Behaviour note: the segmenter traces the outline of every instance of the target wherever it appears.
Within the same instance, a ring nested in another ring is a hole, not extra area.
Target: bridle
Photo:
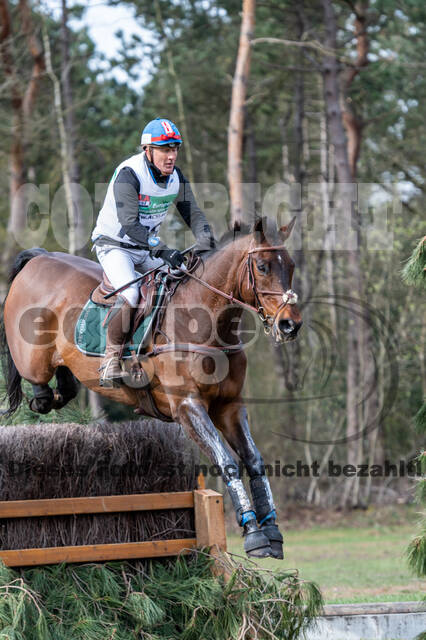
[[[275,325],[276,320],[281,311],[288,305],[293,305],[297,303],[299,297],[291,288],[284,292],[266,290],[262,290],[257,287],[256,280],[253,268],[253,254],[263,251],[279,251],[285,248],[281,245],[279,246],[257,247],[248,251],[247,259],[244,262],[238,276],[238,297],[226,293],[209,284],[192,273],[198,266],[200,262],[196,262],[193,268],[183,272],[183,276],[188,276],[201,284],[210,290],[227,299],[233,304],[239,305],[257,313],[263,324],[265,334],[269,334],[272,332],[277,341],[279,341],[279,334],[276,330]],[[264,308],[258,295],[274,295],[282,297],[282,301],[278,308],[273,316],[264,313]],[[254,295],[256,306],[251,305],[239,299],[242,295],[242,289],[244,280],[247,274],[247,286],[252,289]]]
[[[241,297],[241,289],[246,271],[247,272],[248,286],[252,288],[256,304],[255,310],[258,314],[263,324],[265,333],[268,334],[272,332],[275,334],[274,328],[277,317],[286,306],[296,304],[298,300],[297,294],[291,289],[289,289],[283,293],[278,291],[264,290],[259,289],[257,286],[253,268],[253,254],[264,251],[281,251],[285,248],[282,246],[257,247],[248,251],[248,255],[240,274],[239,283],[239,294]],[[265,315],[263,307],[259,295],[277,295],[282,297],[282,301],[278,308],[273,316]],[[277,335],[273,336],[277,339]]]

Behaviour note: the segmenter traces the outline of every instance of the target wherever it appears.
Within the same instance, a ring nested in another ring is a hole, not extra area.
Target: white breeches
[[[163,265],[163,260],[159,258],[151,258],[149,251],[137,249],[127,249],[111,245],[105,245],[103,246],[96,246],[96,255],[108,279],[114,288],[117,289],[142,274],[153,268],[159,267]],[[135,306],[138,304],[139,296],[140,283],[136,283],[123,290],[120,294],[125,297],[131,306]]]

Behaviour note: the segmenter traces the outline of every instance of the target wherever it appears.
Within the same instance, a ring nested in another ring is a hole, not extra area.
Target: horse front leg
[[[215,427],[202,403],[194,399],[186,399],[178,406],[176,418],[191,438],[195,441],[211,462],[219,468],[222,477],[227,486],[236,515],[237,523],[243,527],[244,548],[248,556],[261,558],[273,555],[269,540],[263,531],[259,530],[256,523],[256,516],[239,475],[238,464],[225,447]]]
[[[283,538],[276,523],[276,512],[269,481],[265,473],[264,461],[252,438],[248,421],[246,408],[239,402],[235,401],[219,405],[213,413],[213,421],[222,432],[226,440],[241,459],[247,470],[250,478],[250,487],[257,519],[261,531],[268,539],[270,543],[273,557],[283,559]]]

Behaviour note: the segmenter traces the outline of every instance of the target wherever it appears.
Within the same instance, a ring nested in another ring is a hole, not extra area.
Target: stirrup
[[[122,379],[125,385],[137,389],[148,389],[151,385],[151,381],[136,353],[132,348],[130,363],[127,359],[123,364],[123,372]]]

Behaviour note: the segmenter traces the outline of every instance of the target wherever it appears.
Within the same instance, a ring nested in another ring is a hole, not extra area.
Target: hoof
[[[61,393],[56,389],[54,389],[54,396],[53,400],[52,409],[57,410],[58,410],[64,407],[67,403],[64,399]]]
[[[255,524],[248,529],[244,531],[244,550],[249,557],[264,558],[273,556],[272,549],[269,541],[266,535],[260,530],[259,530]]]
[[[261,527],[260,531],[266,536],[269,541],[271,548],[271,552],[272,557],[279,559],[284,559],[283,546],[283,537],[278,528],[277,524],[266,524]]]
[[[45,414],[49,413],[52,409],[52,402],[46,401],[46,399],[41,399],[34,397],[29,401],[29,407],[31,411],[41,414]]]

